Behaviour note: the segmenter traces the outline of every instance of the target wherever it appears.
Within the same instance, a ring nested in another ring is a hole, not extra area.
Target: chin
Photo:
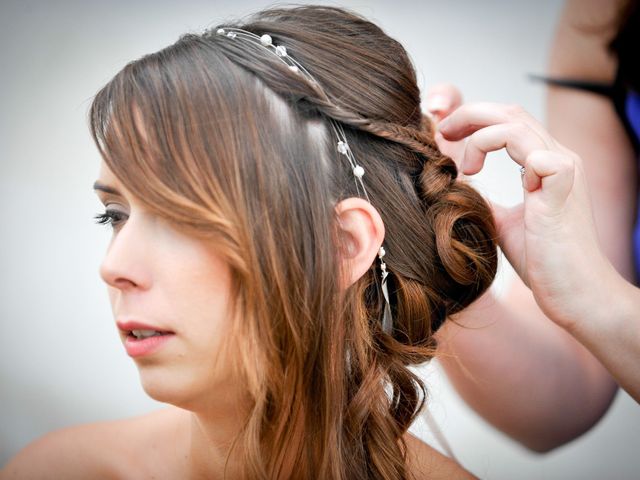
[[[149,397],[157,401],[173,405],[180,408],[194,412],[207,410],[220,401],[226,402],[235,394],[230,387],[238,382],[232,382],[230,378],[223,380],[216,375],[212,374],[211,369],[178,367],[177,365],[170,366],[158,364],[137,364],[142,387]]]
[[[143,388],[147,395],[153,399],[160,402],[174,405],[181,408],[190,409],[189,406],[194,404],[201,395],[196,385],[194,379],[190,378],[189,373],[175,369],[169,369],[165,366],[153,365],[138,365],[140,381]]]

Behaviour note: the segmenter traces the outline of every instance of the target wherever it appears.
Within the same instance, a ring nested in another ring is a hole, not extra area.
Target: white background
[[[133,416],[159,407],[142,392],[133,363],[125,354],[114,328],[105,288],[98,277],[98,267],[109,238],[108,228],[94,225],[92,217],[101,207],[91,188],[98,171],[99,158],[88,133],[86,114],[93,94],[130,60],[170,44],[186,31],[194,31],[270,5],[257,0],[209,1],[6,1],[0,3],[0,382],[0,464],[43,433],[71,424]],[[445,80],[458,84],[469,100],[488,100],[521,104],[539,118],[543,116],[543,87],[528,80],[526,74],[543,72],[553,29],[561,5],[559,1],[380,1],[340,2],[372,19],[406,46],[419,71],[421,87]],[[491,428],[460,402],[435,365],[424,369],[431,396],[431,408],[464,466],[483,478],[500,479],[640,478],[640,407],[621,392],[610,411],[598,425],[580,439],[545,456],[532,455]],[[513,204],[521,198],[518,170],[500,154],[491,156],[487,170],[476,181],[481,190],[502,203]],[[503,273],[496,286],[502,287],[510,275]]]

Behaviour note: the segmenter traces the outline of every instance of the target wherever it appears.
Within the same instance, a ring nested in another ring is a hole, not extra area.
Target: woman
[[[640,374],[637,367],[640,357],[640,291],[634,284],[640,271],[640,223],[638,215],[638,157],[640,141],[640,72],[637,52],[640,35],[640,1],[630,0],[607,5],[601,2],[568,2],[561,20],[551,60],[549,102],[551,127],[564,140],[572,144],[580,156],[560,145],[538,123],[523,112],[495,105],[467,105],[455,111],[440,124],[440,130],[446,139],[457,141],[470,135],[470,145],[463,156],[464,172],[472,175],[480,170],[486,152],[505,146],[513,159],[527,169],[524,177],[525,203],[516,211],[500,211],[498,217],[503,249],[522,278],[532,290],[538,304],[547,317],[568,332],[590,351],[633,398],[640,403]],[[591,180],[595,222],[587,189],[587,179]],[[601,23],[603,18],[610,20],[596,29],[595,18]],[[589,63],[579,60],[589,55]]]
[[[640,269],[640,222],[638,218],[638,152],[640,125],[640,78],[637,57],[640,17],[639,1],[568,0],[560,18],[549,62],[548,122],[551,134],[519,107],[488,104],[467,105],[452,114],[439,128],[442,135],[453,143],[446,144],[451,153],[459,151],[464,174],[478,173],[488,151],[503,148],[521,165],[526,166],[524,203],[513,209],[495,211],[501,246],[524,281],[515,281],[508,294],[498,300],[487,298],[465,311],[459,323],[476,328],[457,331],[453,322],[438,333],[449,340],[440,342],[458,361],[443,361],[451,379],[467,402],[491,423],[534,450],[547,451],[569,441],[589,430],[607,411],[620,384],[634,399],[640,400],[638,290],[633,284]],[[460,94],[442,86],[433,92],[440,96],[435,113],[438,118],[447,117],[460,103]],[[460,150],[461,140],[468,138],[467,147]]]
[[[113,238],[101,268],[124,346],[137,365],[147,394],[174,407],[133,420],[85,426],[52,434],[24,450],[5,470],[12,479],[50,473],[57,477],[258,478],[469,478],[464,469],[406,433],[425,400],[425,387],[407,366],[428,361],[435,353],[434,333],[448,315],[457,313],[488,289],[496,270],[495,230],[489,207],[473,189],[456,179],[456,165],[435,146],[430,123],[422,117],[415,73],[404,49],[372,23],[337,8],[304,7],[263,11],[243,25],[223,25],[199,35],[184,35],[173,45],[128,64],[96,95],[91,110],[91,129],[104,161],[95,188],[107,210],[97,220],[113,224]]]

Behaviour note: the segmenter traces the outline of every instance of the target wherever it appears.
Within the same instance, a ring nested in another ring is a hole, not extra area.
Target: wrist
[[[605,335],[609,338],[617,332],[625,331],[623,326],[628,324],[638,312],[640,307],[640,291],[623,278],[610,263],[606,261],[605,266],[598,274],[597,286],[585,294],[583,298],[587,299],[582,306],[580,313],[565,329],[577,339],[581,341],[585,340],[589,343]]]

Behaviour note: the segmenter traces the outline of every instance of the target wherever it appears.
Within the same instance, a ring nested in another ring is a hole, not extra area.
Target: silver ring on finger
[[[526,170],[524,166],[521,166],[519,170],[522,177],[523,175],[524,177]]]

